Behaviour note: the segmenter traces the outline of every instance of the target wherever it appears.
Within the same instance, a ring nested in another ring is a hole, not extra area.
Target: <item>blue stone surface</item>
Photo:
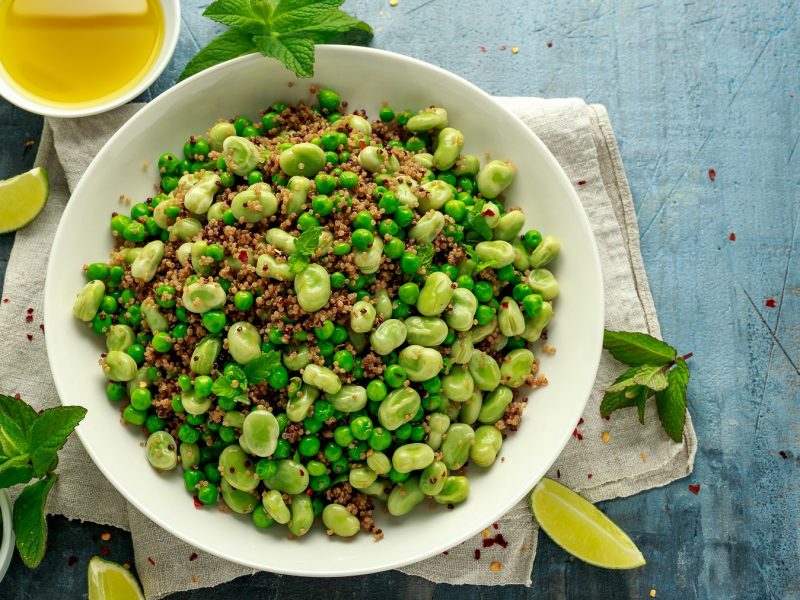
[[[376,33],[372,46],[414,56],[451,70],[497,95],[576,96],[607,105],[615,127],[637,209],[643,254],[664,337],[683,352],[694,351],[688,401],[700,442],[693,476],[663,488],[601,504],[601,508],[633,537],[649,561],[646,567],[630,572],[603,571],[573,560],[542,535],[530,589],[518,586],[486,588],[439,585],[393,572],[343,580],[316,580],[261,574],[208,590],[176,594],[170,598],[288,597],[477,599],[647,598],[654,588],[658,598],[705,599],[711,598],[800,599],[799,539],[800,519],[800,250],[797,239],[800,206],[800,3],[786,0],[759,2],[658,2],[616,0],[537,2],[522,0],[400,0],[395,8],[386,0],[347,0],[345,7],[374,26]],[[133,562],[129,534],[115,530],[107,543],[98,536],[109,528],[51,518],[49,550],[42,567],[30,573],[16,557],[0,589],[0,596],[11,599],[86,597],[86,561],[107,546],[110,560]],[[0,100],[0,179],[31,168],[41,125],[41,120]],[[208,2],[184,0],[182,36],[170,67],[139,100],[149,100],[172,85],[190,56],[222,29],[200,15]],[[0,274],[4,272],[14,235],[0,236]],[[699,494],[689,492],[689,483],[701,484]]]

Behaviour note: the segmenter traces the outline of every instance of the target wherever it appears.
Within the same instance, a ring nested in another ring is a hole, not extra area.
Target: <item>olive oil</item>
[[[22,94],[50,105],[75,107],[97,105],[119,96],[135,87],[147,73],[158,57],[164,39],[164,19],[159,0],[0,0],[0,75]]]

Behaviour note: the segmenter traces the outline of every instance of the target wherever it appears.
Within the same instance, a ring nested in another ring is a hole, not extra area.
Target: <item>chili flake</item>
[[[700,484],[689,484],[688,487],[689,491],[694,494],[697,495],[699,494],[701,486]]]
[[[502,568],[502,564],[498,561],[494,561],[493,563],[492,561],[490,568],[492,572],[497,572]]]
[[[33,334],[29,334],[31,333],[25,335],[27,336],[28,341],[32,341],[33,337]]]
[[[556,474],[556,475],[559,480],[561,476],[560,469],[557,469]]]
[[[586,180],[580,180],[576,183],[580,186],[585,186],[587,182]]]
[[[3,298],[3,303],[7,303],[11,300],[8,298]]]
[[[733,232],[731,232],[728,237],[730,241],[736,241],[736,234]]]
[[[150,564],[154,566],[156,564],[154,560],[151,556],[148,556],[147,559]]]
[[[785,451],[781,450],[780,452],[779,450],[779,454],[782,459],[786,460],[788,459],[788,455]]]
[[[110,548],[107,546],[103,546],[100,548],[100,552],[102,556],[107,556],[110,552]]]
[[[710,181],[714,182],[716,177],[716,172],[714,168],[710,168],[708,171],[708,176],[710,180]]]
[[[553,43],[552,40],[548,40],[546,45],[547,45],[548,48],[552,48],[553,47]]]
[[[474,552],[474,556],[475,560],[480,560],[481,557],[481,553],[480,549],[475,549]]]
[[[777,302],[774,298],[770,298],[765,301],[765,306],[769,308],[773,308],[777,306]]]
[[[587,475],[588,479],[592,479],[593,475],[592,473],[588,473]]]
[[[193,561],[197,559],[198,557],[197,553],[193,552],[189,557],[189,561]]]
[[[202,503],[199,500],[197,496],[194,496],[193,499],[195,508],[198,509],[202,509],[203,507]]]
[[[478,48],[482,51],[480,52],[486,53],[488,49],[487,48],[486,46],[482,45]]]

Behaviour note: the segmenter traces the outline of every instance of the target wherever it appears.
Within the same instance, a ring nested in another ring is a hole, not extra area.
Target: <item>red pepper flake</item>
[[[694,494],[697,495],[699,494],[701,486],[700,484],[689,484],[688,487],[689,491]]]
[[[315,491],[311,488],[308,488],[305,493],[309,496],[312,496],[314,492]]]
[[[576,427],[573,431],[572,436],[581,441],[583,440],[583,435],[579,432],[578,431]]]
[[[240,251],[238,256],[240,261],[244,262],[248,261],[248,256],[247,252],[243,250],[244,251]]]
[[[482,45],[480,45],[479,48],[481,52],[486,53],[488,50],[486,46]]]
[[[769,308],[774,308],[778,305],[777,304],[776,300],[774,298],[770,298],[765,301],[765,306]]]
[[[558,479],[562,478],[561,477],[560,469],[557,469],[556,474]]]
[[[553,47],[553,43],[552,40],[548,40],[547,42],[547,46],[548,48],[552,48]]]
[[[736,234],[733,232],[731,232],[728,237],[730,241],[736,241]]]
[[[498,533],[494,538],[485,538],[481,541],[484,548],[489,548],[496,544],[502,546],[500,547],[505,548],[508,546],[508,542],[502,534]]]
[[[508,309],[509,305],[509,303],[507,302],[503,302],[502,301],[501,306],[504,309]]]
[[[779,454],[782,459],[787,460],[788,458],[788,454],[786,453],[787,452],[782,450],[778,452],[780,453]]]
[[[31,323],[33,320],[33,315],[30,315],[30,314],[25,317],[25,321],[28,323]]]
[[[576,183],[580,186],[585,186],[587,182],[586,180],[580,180]]]
[[[360,145],[360,148],[363,149],[366,147],[366,142],[362,140],[359,145]]]
[[[474,556],[475,560],[480,560],[481,557],[481,553],[480,549],[475,549],[474,552]]]
[[[196,509],[202,509],[203,507],[202,503],[199,500],[197,496],[193,496],[194,505]]]
[[[30,307],[27,309],[27,313],[29,314],[32,314],[34,312],[34,308]]]
[[[499,523],[493,523],[492,526],[495,530],[498,530],[499,528]]]
[[[579,426],[583,425],[585,421],[584,420],[583,418],[580,418],[578,423],[578,427]]]
[[[606,420],[606,421],[610,421],[611,420],[609,415],[607,415],[602,418]]]
[[[442,554],[445,556],[449,555],[449,552],[448,551],[444,551]]]
[[[507,47],[505,44],[500,44],[499,46],[499,50],[504,51],[508,48]]]
[[[11,300],[8,298],[3,298],[3,303],[7,303]]]
[[[106,556],[110,553],[110,548],[107,546],[101,546],[100,551],[101,555]]]
[[[587,475],[588,479],[592,479],[593,475],[592,473],[588,473]]]
[[[716,172],[714,168],[710,168],[708,171],[708,176],[710,180],[710,181],[714,182],[716,177]]]
[[[14,396],[17,399],[21,399],[21,394],[19,393],[15,393]]]
[[[151,556],[148,556],[147,559],[150,564],[154,566],[156,564],[154,560]]]
[[[32,341],[33,337],[33,334],[29,334],[31,333],[25,335],[27,336],[28,341]]]
[[[197,559],[198,557],[197,553],[193,552],[189,557],[189,561],[193,561]]]
[[[72,567],[73,566],[79,561],[78,557],[74,555],[70,555],[68,558],[68,566]]]

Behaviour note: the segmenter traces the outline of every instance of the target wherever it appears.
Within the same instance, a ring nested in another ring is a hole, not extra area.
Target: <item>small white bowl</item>
[[[73,108],[68,105],[56,105],[40,102],[36,98],[21,93],[9,81],[9,76],[5,73],[4,69],[0,69],[0,95],[16,106],[30,112],[45,116],[65,118],[80,117],[94,115],[111,110],[128,102],[136,97],[149,87],[164,70],[172,57],[179,38],[181,18],[180,0],[158,0],[161,6],[164,22],[164,32],[162,44],[159,54],[149,71],[136,86],[128,91],[102,103],[86,105],[82,103]]]
[[[11,504],[4,490],[0,490],[0,526],[2,533],[0,540],[0,582],[3,579],[11,561],[15,547],[12,520]]]

